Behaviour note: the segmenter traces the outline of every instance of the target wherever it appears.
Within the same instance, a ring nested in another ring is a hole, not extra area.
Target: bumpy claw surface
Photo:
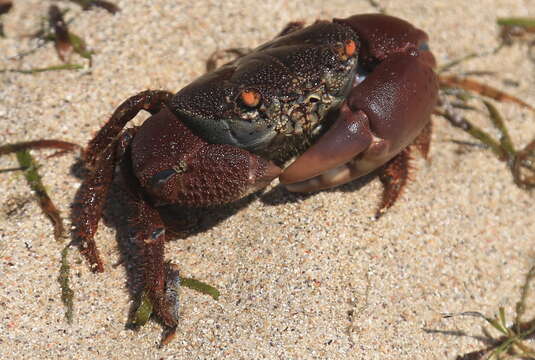
[[[280,174],[281,169],[271,162],[235,146],[223,144],[210,144],[197,136],[166,108],[148,119],[140,128],[133,141],[132,148],[132,162],[134,171],[142,187],[150,193],[158,205],[169,204],[178,204],[188,206],[205,206],[222,204],[237,200],[249,194],[265,187]]]

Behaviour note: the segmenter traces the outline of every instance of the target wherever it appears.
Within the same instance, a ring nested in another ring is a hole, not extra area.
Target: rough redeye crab
[[[165,91],[145,91],[126,100],[90,142],[85,152],[85,161],[90,173],[82,183],[74,209],[75,236],[95,271],[104,271],[93,239],[115,168],[118,163],[137,207],[137,217],[131,221],[143,250],[145,290],[154,306],[154,311],[170,329],[176,327],[178,319],[176,293],[165,284],[176,283],[178,274],[166,275],[164,260],[165,226],[158,211],[160,205],[206,206],[227,203],[263,188],[277,177],[291,191],[312,191],[342,184],[381,168],[381,179],[386,186],[381,210],[390,207],[399,194],[408,177],[409,145],[416,144],[425,156],[429,147],[430,117],[437,100],[438,85],[434,71],[435,61],[427,46],[427,35],[403,20],[383,15],[358,15],[343,19],[317,22],[307,27],[293,22],[273,40],[199,78],[175,94]],[[140,127],[123,128],[141,109],[153,114]]]

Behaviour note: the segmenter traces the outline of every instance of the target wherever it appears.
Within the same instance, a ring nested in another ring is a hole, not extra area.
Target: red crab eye
[[[344,48],[345,54],[349,57],[353,56],[356,52],[357,50],[357,46],[354,40],[347,40],[344,45]]]
[[[249,107],[257,107],[260,102],[261,97],[259,93],[257,91],[253,90],[245,90],[241,92],[240,97],[244,105],[248,106]]]
[[[339,43],[336,45],[334,49],[337,54],[341,60],[345,61],[356,54],[357,50],[357,45],[355,41],[353,40],[346,40],[343,44]]]

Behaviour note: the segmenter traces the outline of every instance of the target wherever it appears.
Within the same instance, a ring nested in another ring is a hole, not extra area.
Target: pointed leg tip
[[[104,265],[100,259],[95,260],[93,259],[89,259],[90,264],[89,265],[91,272],[96,273],[102,273],[105,271],[104,266]]]
[[[393,206],[402,193],[410,177],[410,172],[412,169],[410,162],[411,158],[410,153],[410,147],[408,147],[387,163],[380,171],[379,176],[384,188],[380,207],[375,216],[378,220],[389,208]]]
[[[89,265],[90,271],[94,273],[100,273],[104,272],[104,265],[101,259],[93,239],[86,242],[85,249],[83,245],[79,245],[80,252],[83,257],[88,261]],[[84,242],[80,242],[80,244],[84,244]]]
[[[376,221],[380,219],[386,212],[388,208],[389,207],[383,207],[379,209],[375,212],[374,219]]]
[[[104,272],[104,268],[102,264],[97,265],[94,269],[93,272],[98,273],[102,273]]]
[[[169,343],[173,341],[173,340],[176,336],[176,326],[168,328],[167,328],[163,335],[163,337],[162,339],[159,347],[161,348],[168,345]]]

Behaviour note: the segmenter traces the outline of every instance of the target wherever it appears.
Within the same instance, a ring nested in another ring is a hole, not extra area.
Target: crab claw
[[[155,199],[156,205],[175,204],[190,206],[207,206],[227,203],[241,198],[265,187],[281,173],[281,169],[273,163],[238,147],[222,144],[210,144],[196,135],[189,129],[168,109],[164,108],[143,123],[132,142],[132,162],[134,171],[141,184]]]
[[[434,58],[425,45],[426,35],[402,20],[382,15],[361,15],[338,21],[349,25],[358,33],[363,44],[363,68],[370,67],[369,72],[362,82],[355,81],[354,86],[338,113],[333,126],[310,148],[285,169],[279,180],[291,191],[300,192],[314,191],[337,186],[365,175],[383,165],[412,143],[430,121],[430,116],[436,104],[438,92],[437,78],[433,70]]]
[[[292,187],[295,187],[295,183],[317,176],[348,162],[361,152],[367,149],[372,141],[372,137],[369,127],[369,122],[365,113],[361,111],[353,112],[345,103],[341,109],[338,119],[329,130],[317,142],[317,143],[286,168],[284,172],[280,177],[280,181],[284,184],[288,184],[287,187],[292,192]]]

